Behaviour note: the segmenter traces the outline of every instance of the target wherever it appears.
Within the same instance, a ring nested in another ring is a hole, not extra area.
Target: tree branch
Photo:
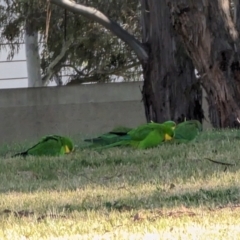
[[[86,76],[87,75],[83,73],[83,70],[81,70],[81,71],[77,69],[78,68],[71,64],[63,64],[62,63],[61,68],[65,68],[65,67],[74,69],[78,75]]]
[[[91,7],[87,7],[81,4],[78,4],[69,0],[50,0],[50,2],[55,4],[72,12],[75,13],[79,14],[89,19],[93,20],[97,22],[109,30],[118,37],[131,47],[131,48],[136,54],[141,61],[147,61],[148,59],[148,54],[144,47],[142,43],[141,43],[132,35],[125,30],[118,24],[115,22],[111,20],[105,15],[101,12],[96,9]]]
[[[113,69],[107,70],[103,70],[95,69],[91,71],[87,74],[84,74],[83,71],[78,70],[74,65],[70,64],[62,64],[60,68],[67,67],[74,69],[77,74],[83,76],[88,77],[88,75],[102,74],[122,76],[124,74],[120,74],[123,72],[129,69],[140,65],[140,62],[134,62],[129,65],[126,65],[126,66]]]
[[[93,82],[97,83],[99,81],[98,78],[97,80],[95,76],[90,76],[92,77],[86,77],[82,78],[74,79],[70,81],[65,85],[69,85],[67,86],[71,85],[76,85],[84,83],[93,83]]]
[[[73,42],[73,41],[74,40],[70,39],[65,42],[63,42],[63,45],[61,51],[57,57],[52,61],[48,67],[47,72],[42,78],[43,86],[47,86],[48,83],[55,73],[55,71],[56,67],[60,64],[62,60],[65,56],[67,51]]]
[[[94,71],[94,74],[103,74],[116,75],[121,76],[121,74],[118,74],[129,69],[137,66],[141,64],[139,62],[135,62],[129,65],[126,65],[126,66],[115,69],[109,70],[110,71],[98,70]]]

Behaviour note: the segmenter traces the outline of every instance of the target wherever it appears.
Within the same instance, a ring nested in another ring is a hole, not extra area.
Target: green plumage
[[[111,130],[110,132],[103,134],[96,138],[88,139],[86,139],[83,141],[92,143],[91,147],[102,146],[114,143],[119,141],[123,139],[123,136],[126,136],[128,132],[132,130],[131,128],[123,127],[122,125]]]
[[[25,151],[20,153],[15,154],[13,157],[20,156],[24,156],[24,157],[29,155],[38,156],[54,156],[63,155],[67,153],[71,152],[74,150],[74,146],[72,140],[66,137],[55,135],[50,135],[42,138],[37,144]]]
[[[84,140],[95,144],[102,145],[96,149],[111,148],[117,146],[130,146],[135,148],[144,149],[148,148],[155,147],[164,141],[170,140],[173,136],[173,128],[177,125],[172,121],[168,121],[161,124],[151,122],[146,124],[140,125],[140,126],[129,131],[112,131],[108,133],[102,135],[97,138]]]
[[[155,147],[163,142],[174,143],[187,143],[195,139],[198,134],[202,129],[202,126],[200,122],[196,120],[191,120],[180,123],[176,126],[175,122],[171,121],[168,121],[161,124],[153,122],[141,125],[138,127],[130,130],[129,128],[121,127],[116,128],[111,131],[100,136],[96,138],[90,139],[86,139],[85,141],[93,143],[90,147],[97,149],[101,149],[114,147],[119,146],[130,146],[136,148],[143,149]]]
[[[120,126],[118,127],[114,127],[116,128],[112,129],[110,133],[112,133],[115,134],[113,133],[120,135],[125,135],[126,134],[134,128],[123,127],[125,126]]]
[[[187,143],[195,139],[199,132],[200,131],[202,131],[202,127],[201,123],[197,120],[190,120],[188,121],[183,122],[179,124],[178,124],[174,130],[173,142],[182,143]]]

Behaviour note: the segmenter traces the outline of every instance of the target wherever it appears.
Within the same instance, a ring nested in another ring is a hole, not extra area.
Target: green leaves
[[[19,48],[19,43],[24,41],[23,36],[23,31],[25,27],[25,20],[33,21],[41,36],[41,52],[39,53],[41,57],[41,65],[42,79],[47,73],[48,67],[59,55],[64,47],[64,43],[69,40],[75,42],[67,50],[61,60],[54,68],[55,74],[62,71],[69,76],[68,82],[74,81],[74,83],[91,82],[107,82],[119,76],[123,77],[127,81],[131,81],[139,78],[141,71],[140,65],[134,53],[121,41],[102,26],[81,16],[74,14],[51,3],[51,17],[49,25],[48,40],[46,44],[44,37],[46,29],[47,6],[45,0],[30,0],[18,1],[14,0],[10,1],[5,0],[4,3],[0,3],[0,19],[3,29],[0,34],[0,43],[7,42],[14,43],[10,46],[11,52],[8,57],[11,58],[17,53],[16,43]],[[80,3],[96,8],[118,23],[137,37],[141,36],[138,19],[138,2],[134,1],[120,0],[115,0],[108,2],[96,0],[88,1],[85,0]]]

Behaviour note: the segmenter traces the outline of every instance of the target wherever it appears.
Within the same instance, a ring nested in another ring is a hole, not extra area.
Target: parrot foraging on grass
[[[66,154],[71,152],[74,150],[74,146],[72,140],[66,137],[55,135],[44,136],[36,145],[23,152],[18,153],[11,157],[21,156],[25,157],[30,155],[35,156],[57,156]]]
[[[199,132],[202,131],[202,127],[201,123],[197,120],[188,120],[190,121],[185,121],[181,123],[178,124],[174,130],[173,141],[173,142],[180,143],[187,143],[195,139]]]
[[[104,134],[94,139],[86,139],[86,141],[103,145],[95,148],[96,149],[102,149],[114,147],[119,146],[129,146],[140,149],[145,149],[155,147],[164,141],[168,141],[172,139],[174,133],[173,131],[176,125],[176,123],[172,121],[167,121],[161,124],[153,122],[141,125],[140,126],[129,131],[112,131],[106,134]]]

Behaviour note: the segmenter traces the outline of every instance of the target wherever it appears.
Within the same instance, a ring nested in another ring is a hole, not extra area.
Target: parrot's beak
[[[165,134],[165,141],[173,140],[172,139],[172,137],[167,134]]]
[[[70,151],[67,145],[65,145],[65,153],[70,153]]]

